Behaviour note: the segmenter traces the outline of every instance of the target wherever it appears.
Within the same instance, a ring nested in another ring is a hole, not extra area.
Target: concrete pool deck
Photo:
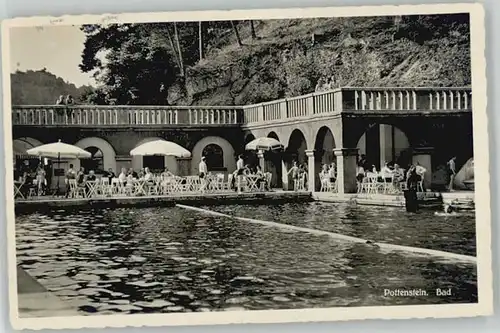
[[[267,192],[248,192],[238,193],[233,191],[222,193],[209,193],[201,194],[197,193],[189,194],[180,194],[165,196],[114,197],[83,199],[71,199],[46,197],[27,200],[16,200],[15,204],[16,212],[24,212],[44,210],[58,208],[97,207],[137,207],[160,206],[174,206],[177,204],[196,204],[200,205],[229,204],[253,204],[293,202],[307,202],[312,200],[310,192],[301,191],[299,192],[278,190]]]
[[[357,193],[349,194],[340,194],[325,192],[312,192],[312,198],[317,201],[337,203],[344,202],[350,202],[355,204],[364,205],[399,207],[404,208],[405,206],[404,194],[396,195],[372,194],[361,194]],[[422,208],[429,207],[441,207],[443,203],[450,204],[459,208],[468,209],[474,209],[474,193],[469,191],[458,191],[454,192],[446,192],[442,193],[432,192],[427,192],[423,195],[418,193],[419,203]]]
[[[287,202],[301,202],[316,201],[337,203],[348,202],[355,204],[396,207],[405,208],[405,200],[403,195],[365,194],[354,193],[350,194],[339,194],[327,192],[313,192],[301,191],[297,192],[291,191],[276,190],[268,192],[248,192],[238,193],[234,192],[212,193],[182,193],[174,195],[162,196],[118,197],[83,199],[72,199],[45,197],[26,200],[16,200],[15,207],[18,213],[24,212],[50,210],[60,208],[70,208],[89,207],[93,208],[128,207],[175,206],[176,204],[199,205],[244,204],[277,204]],[[444,202],[464,209],[474,209],[474,192],[464,191],[439,193],[427,192],[423,195],[419,194],[421,207],[440,207]]]
[[[18,309],[19,317],[28,318],[53,317],[56,316],[81,316],[77,309],[78,305],[62,300],[49,291],[20,267],[17,267],[17,280],[18,302]]]

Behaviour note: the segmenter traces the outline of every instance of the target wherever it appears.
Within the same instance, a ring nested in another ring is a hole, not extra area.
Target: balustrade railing
[[[397,110],[402,111],[454,111],[467,110],[471,109],[472,94],[470,88],[365,88],[344,88],[343,99],[344,110],[381,111]]]
[[[13,125],[83,125],[87,126],[104,125],[223,125],[256,124],[320,116],[345,111],[359,111],[402,112],[423,111],[429,112],[436,111],[455,111],[470,110],[472,105],[472,96],[470,88],[342,88],[338,89],[240,107],[236,106],[209,106],[205,107],[193,106],[89,106],[82,105],[72,106],[14,106],[12,111]]]
[[[110,106],[96,106],[78,105],[76,106],[16,106],[12,108],[13,125],[87,125],[91,126],[100,125],[202,125],[233,125],[242,123],[242,107],[174,107]]]
[[[243,107],[244,113],[244,123],[249,124],[254,124],[272,121],[281,121],[318,116],[345,111],[378,111],[382,112],[399,111],[407,112],[418,111],[462,111],[470,110],[472,105],[472,96],[470,88],[340,88],[331,91],[317,92],[311,94],[251,105]]]

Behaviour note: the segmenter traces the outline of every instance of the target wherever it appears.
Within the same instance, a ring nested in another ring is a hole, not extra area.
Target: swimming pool
[[[476,266],[472,264],[446,261],[399,252],[383,253],[368,244],[355,244],[323,236],[252,224],[228,218],[208,215],[177,208],[114,209],[61,211],[17,216],[16,223],[18,264],[58,296],[79,304],[82,314],[190,312],[199,311],[286,309],[319,307],[457,303],[477,302]],[[433,216],[432,211],[410,216],[399,209],[338,204],[305,203],[262,206],[239,205],[208,207],[212,210],[287,224],[293,224],[397,244],[424,247],[475,256],[474,215],[445,218]],[[384,290],[421,289],[430,291],[427,297],[385,297]],[[453,296],[444,298],[433,295],[434,288],[452,288]]]

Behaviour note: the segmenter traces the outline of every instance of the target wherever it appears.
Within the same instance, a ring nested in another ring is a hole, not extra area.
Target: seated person
[[[362,165],[359,165],[357,169],[356,178],[360,184],[363,180],[365,176],[365,171]]]
[[[382,178],[389,179],[393,174],[393,170],[389,167],[387,161],[382,168],[380,173],[382,177]]]
[[[265,188],[267,188],[266,177],[264,173],[263,173],[261,168],[258,164],[256,167],[255,177],[256,175],[257,179],[257,185],[260,189],[262,183],[263,185],[264,183]]]
[[[88,175],[87,176],[86,181],[94,181],[96,180],[96,176],[93,170],[90,170]]]
[[[142,167],[138,174],[138,178],[140,179],[144,178],[145,174],[145,169],[143,168]]]
[[[164,168],[166,169],[162,172],[161,177],[162,179],[170,177],[174,177],[174,174],[171,172],[170,172],[168,168]]]
[[[153,175],[148,167],[146,167],[144,171],[144,175],[143,179],[148,183],[152,183],[154,182]]]
[[[126,168],[122,168],[121,171],[121,172],[118,177],[120,183],[121,183],[125,184],[127,180],[127,172]]]
[[[77,186],[84,186],[85,179],[84,170],[85,169],[81,168],[80,169],[77,174],[76,177],[77,182]]]
[[[112,179],[116,177],[116,176],[113,170],[111,169],[113,168],[109,168],[106,174],[106,176],[109,180],[109,184],[113,183],[112,182]]]
[[[404,169],[400,168],[400,167],[397,163],[396,165],[395,163],[393,172],[394,176],[394,180],[395,182],[399,182],[403,181],[405,177],[404,173]]]
[[[130,168],[128,174],[131,175],[132,179],[137,179],[139,178],[137,173],[132,169],[134,168]]]

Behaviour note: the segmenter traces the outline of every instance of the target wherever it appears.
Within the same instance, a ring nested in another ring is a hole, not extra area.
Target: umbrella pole
[[[60,183],[60,176],[57,176],[57,186],[55,191],[54,196],[59,195],[60,187],[59,189]],[[60,167],[60,153],[58,153],[58,157],[57,166],[59,170]]]

